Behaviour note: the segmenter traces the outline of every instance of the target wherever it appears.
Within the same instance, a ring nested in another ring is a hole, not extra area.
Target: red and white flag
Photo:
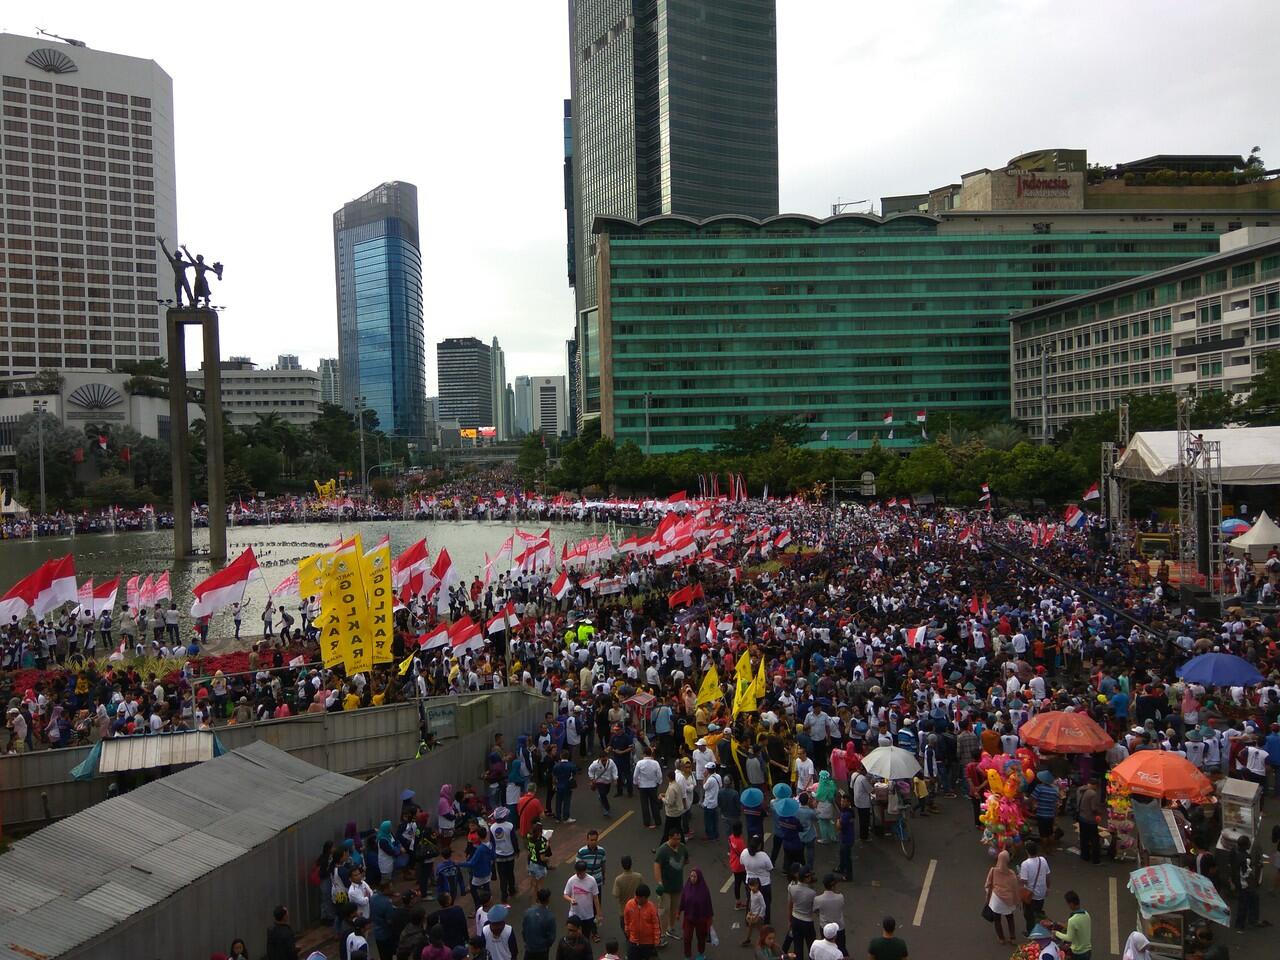
[[[93,598],[94,582],[93,578],[89,578],[83,583],[78,586],[77,593],[78,613],[93,613]]]
[[[927,641],[928,635],[928,630],[927,626],[918,626],[918,627],[907,629],[906,634],[907,644],[910,646],[921,646]]]
[[[925,424],[927,421],[927,410],[918,410],[915,415],[915,422],[918,424]]]
[[[775,548],[781,550],[786,548],[792,542],[792,535],[790,530],[784,530],[774,539],[773,544]]]
[[[507,620],[504,614],[500,611],[492,617],[488,619],[486,626],[486,633],[490,636],[501,633],[508,628]]]
[[[1086,501],[1100,499],[1100,490],[1099,483],[1095,482],[1089,486],[1082,496],[1081,500]]]
[[[92,592],[92,609],[95,617],[100,617],[103,612],[114,610],[121,578],[118,576],[112,580],[95,587]]]
[[[469,617],[463,617],[454,623],[448,630],[450,645],[455,656],[460,656],[465,653],[483,649],[485,641],[480,626]]]
[[[242,601],[248,584],[255,578],[263,578],[251,546],[225,568],[216,572],[193,588],[194,600],[190,609],[191,616],[197,618],[211,615],[233,604]]]
[[[441,617],[449,612],[450,589],[459,582],[460,577],[446,549],[442,547],[427,577],[427,595],[429,599],[435,591],[437,612]]]
[[[169,581],[169,573],[166,569],[154,582],[152,595],[153,603],[162,600],[172,600],[172,594]]]
[[[1068,529],[1078,529],[1084,526],[1087,520],[1087,516],[1083,510],[1075,504],[1071,504],[1066,509],[1064,515],[1064,520],[1065,524]]]
[[[594,573],[582,578],[579,582],[579,588],[588,591],[594,591],[601,578],[600,574]]]
[[[893,411],[892,409],[885,413],[882,419],[883,424],[886,426],[892,425],[894,416]]]
[[[152,575],[148,574],[142,583],[139,589],[138,598],[140,608],[149,608],[155,605],[155,586]]]
[[[562,599],[570,592],[571,586],[568,578],[567,571],[562,571],[553,583],[551,587],[551,592],[554,599],[558,601]]]
[[[988,483],[981,483],[981,494],[979,498],[979,502],[989,502],[991,499],[991,495]]]
[[[429,650],[447,646],[450,640],[448,632],[449,628],[448,623],[441,623],[433,630],[418,637],[417,641],[420,650]]]
[[[139,576],[135,575],[126,582],[126,606],[135,617],[140,607],[140,601],[141,597],[140,593]]]
[[[397,594],[402,594],[407,589],[409,597],[416,597],[422,593],[427,572],[430,567],[430,559],[426,539],[423,538],[410,546],[392,562],[392,585]]]
[[[73,559],[71,554],[58,559],[47,561],[31,576],[35,578],[33,583],[34,593],[30,603],[31,611],[36,617],[42,618],[48,613],[66,603],[74,603],[77,598],[77,589]]]
[[[291,574],[285,578],[275,587],[270,590],[270,597],[274,599],[282,597],[296,597],[300,598],[300,579],[298,570],[295,568]]]
[[[508,626],[513,629],[519,627],[521,622],[519,616],[517,615],[514,603],[508,602],[503,608],[502,613],[505,617]]]

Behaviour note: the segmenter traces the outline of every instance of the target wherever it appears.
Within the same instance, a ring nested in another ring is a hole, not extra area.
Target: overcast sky
[[[228,265],[217,301],[224,303],[222,349],[268,365],[281,352],[298,353],[309,367],[337,350],[331,217],[335,209],[383,180],[409,180],[419,187],[429,394],[435,392],[435,342],[447,336],[500,337],[509,377],[562,373],[573,308],[565,276],[561,102],[569,95],[566,0],[276,2],[160,5],[129,0],[25,0],[0,12],[0,29],[33,36],[36,26],[85,41],[93,48],[155,59],[174,79],[180,240]],[[1280,8],[1273,0],[1143,2],[868,2],[864,0],[778,0],[781,206],[784,212],[828,213],[832,202],[925,191],[1033,148],[1088,148],[1090,161],[1111,163],[1163,152],[1244,153],[1259,144],[1270,167],[1280,166],[1280,67],[1274,54]]]

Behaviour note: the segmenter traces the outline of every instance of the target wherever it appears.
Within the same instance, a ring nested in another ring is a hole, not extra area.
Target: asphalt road
[[[854,878],[837,886],[846,896],[847,941],[851,958],[863,960],[868,939],[878,934],[881,917],[893,914],[913,957],[967,960],[1006,958],[1013,951],[998,944],[992,925],[980,919],[984,879],[992,862],[973,825],[971,807],[967,799],[940,799],[941,813],[911,820],[917,843],[914,858],[907,861],[895,840],[875,840],[854,846]],[[608,874],[602,896],[602,938],[622,938],[618,906],[608,893],[621,856],[628,853],[652,887],[653,851],[661,831],[644,829],[637,799],[613,799],[614,818],[603,819],[595,793],[580,788],[573,796],[574,824],[551,823],[554,869],[547,880],[559,922],[567,916],[567,904],[559,897],[589,828],[599,829],[608,857]],[[1046,909],[1051,919],[1066,920],[1062,892],[1074,888],[1093,918],[1094,958],[1118,957],[1136,921],[1136,905],[1125,887],[1128,872],[1137,866],[1133,861],[1092,865],[1061,849],[1050,855],[1051,883]],[[690,844],[690,864],[704,870],[712,890],[719,947],[707,949],[712,957],[750,957],[748,949],[738,946],[743,936],[743,913],[735,910],[724,829],[720,841],[694,840]],[[1269,887],[1262,894],[1261,916],[1278,924],[1275,929],[1240,932],[1216,927],[1217,939],[1227,945],[1233,960],[1260,960],[1277,955],[1276,932],[1280,930],[1280,896]],[[772,896],[774,927],[784,934],[787,899],[780,868],[776,869]],[[528,880],[521,857],[518,892],[511,906],[518,931],[520,914],[529,905]],[[839,849],[833,844],[817,846],[817,878],[836,867]],[[660,952],[668,960],[682,956],[682,946],[676,942]],[[1058,818],[1070,844],[1075,834],[1066,818]],[[701,837],[701,812],[694,809],[695,832]],[[1265,883],[1271,885],[1275,863],[1268,864]],[[1270,818],[1264,824],[1264,837],[1270,833]],[[603,941],[593,952],[603,956]],[[1023,933],[1019,914],[1017,932]]]

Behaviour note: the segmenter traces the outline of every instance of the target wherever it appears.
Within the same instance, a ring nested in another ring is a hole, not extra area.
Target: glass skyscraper
[[[581,415],[588,418],[600,412],[600,355],[594,222],[598,215],[612,215],[635,219],[674,213],[700,219],[728,213],[763,218],[778,213],[776,0],[570,0],[572,158],[574,270],[581,383]]]
[[[376,411],[380,427],[386,432],[405,437],[422,437],[425,432],[425,345],[416,186],[405,182],[387,182],[346,205],[334,214],[334,240],[339,336],[339,378],[342,405],[353,413],[361,396],[365,408]]]

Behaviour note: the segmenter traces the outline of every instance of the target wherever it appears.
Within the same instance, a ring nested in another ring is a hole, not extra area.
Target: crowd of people
[[[1083,711],[1117,736],[1105,754],[1039,757],[1025,796],[1029,835],[998,850],[983,885],[985,911],[1002,945],[1023,936],[1043,945],[1045,956],[1092,956],[1092,917],[1073,890],[1055,907],[1046,897],[1053,865],[1074,829],[1085,862],[1100,863],[1107,771],[1137,750],[1177,751],[1209,774],[1253,780],[1280,795],[1280,662],[1274,613],[1211,618],[1174,606],[1168,584],[1119,560],[1098,530],[1062,531],[1031,548],[1017,523],[958,513],[755,501],[720,509],[735,531],[710,558],[665,566],[627,555],[570,573],[571,589],[554,597],[552,571],[507,575],[457,590],[450,613],[480,621],[511,602],[521,625],[475,651],[420,650],[401,671],[375,671],[371,678],[317,677],[252,696],[317,700],[307,689],[349,688],[341,702],[453,692],[521,684],[551,698],[545,721],[512,744],[495,743],[476,785],[448,785],[428,804],[408,795],[396,817],[362,830],[355,825],[317,861],[314,873],[325,915],[341,933],[342,956],[516,959],[520,943],[533,959],[586,960],[600,949],[600,916],[617,910],[629,960],[645,960],[669,942],[700,958],[738,921],[759,960],[795,955],[821,960],[861,954],[845,942],[846,903],[839,884],[854,874],[854,850],[888,828],[906,804],[925,817],[949,803],[972,802],[976,842],[985,786],[982,757],[1020,754],[1022,724],[1045,710]],[[1193,842],[1187,865],[1212,879],[1233,904],[1236,926],[1260,925],[1261,847],[1238,846],[1225,859],[1211,855],[1221,825],[1212,806],[1186,803],[1178,809]],[[552,885],[549,828],[575,820],[587,802],[609,819],[622,803],[637,805],[645,827],[656,832],[652,864],[609,855],[588,837],[564,886]],[[1175,671],[1191,654],[1209,650],[1236,652],[1266,677],[1256,686],[1220,689],[1179,681]],[[717,919],[695,849],[730,864],[738,917]],[[861,759],[884,744],[905,748],[917,758],[920,773],[895,784],[867,774]],[[889,916],[865,950],[872,960],[906,958],[907,948]],[[435,604],[400,612],[401,654],[433,622]],[[593,575],[623,576],[625,589],[603,598],[577,585]],[[765,527],[771,543],[792,542],[763,563],[746,536]],[[1226,949],[1206,924],[1197,957],[1220,960]],[[517,921],[510,903],[517,892],[534,901]],[[672,605],[672,595],[694,585],[696,601]],[[549,905],[559,895],[568,907],[563,926]],[[1137,958],[1147,948],[1140,932],[1125,947]],[[412,878],[409,894],[396,893],[396,877]],[[605,955],[619,955],[622,943],[605,943]]]

